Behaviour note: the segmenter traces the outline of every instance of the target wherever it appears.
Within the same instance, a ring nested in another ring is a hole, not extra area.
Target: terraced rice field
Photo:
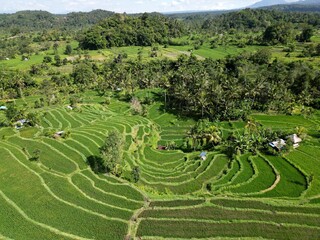
[[[246,154],[230,159],[219,151],[209,152],[206,160],[199,160],[199,152],[185,153],[179,150],[162,151],[157,149],[157,145],[165,145],[172,140],[179,146],[195,121],[188,119],[178,119],[173,115],[159,110],[160,105],[156,103],[150,106],[148,117],[131,116],[129,104],[114,100],[107,106],[100,105],[101,98],[94,96],[88,96],[78,110],[71,111],[62,106],[47,108],[41,119],[41,127],[25,128],[18,131],[11,128],[0,128],[1,149],[0,154],[0,219],[0,239],[125,239],[175,239],[242,238],[291,239],[320,239],[320,183],[319,176],[320,146],[319,139],[312,137],[298,149],[284,156],[256,155]],[[140,170],[140,180],[136,185],[119,178],[103,174],[94,174],[88,166],[87,158],[97,156],[108,132],[115,129],[122,133],[125,138],[125,148],[123,166],[126,171],[138,165]],[[318,120],[306,120],[299,117],[290,118],[290,124],[285,125],[286,118],[282,116],[271,116],[255,115],[254,117],[264,125],[276,128],[302,126],[313,128],[319,125]],[[244,129],[244,122],[223,122],[218,124],[225,136],[231,131]],[[70,136],[65,139],[44,136],[47,131],[62,131],[70,131]],[[30,161],[36,150],[40,150],[39,161]]]

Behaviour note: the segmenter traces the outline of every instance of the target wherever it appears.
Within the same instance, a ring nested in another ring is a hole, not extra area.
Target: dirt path
[[[281,178],[279,174],[276,176],[276,179],[272,185],[268,188],[261,191],[259,192],[261,193],[265,193],[270,191],[274,189],[280,181]]]
[[[150,202],[149,199],[145,199],[144,206],[139,209],[134,213],[129,222],[128,231],[127,235],[126,235],[125,239],[135,239],[135,238],[139,223],[138,218],[141,213],[150,206]]]

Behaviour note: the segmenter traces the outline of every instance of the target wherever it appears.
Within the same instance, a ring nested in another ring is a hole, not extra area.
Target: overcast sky
[[[113,11],[121,13],[124,12],[130,13],[145,12],[151,12],[155,11],[160,12],[166,12],[190,10],[212,10],[231,9],[245,7],[260,1],[258,0],[181,0],[0,0],[0,12],[5,13],[10,13],[22,10],[45,10],[54,13],[67,13],[73,11],[90,11],[96,9],[101,9]]]

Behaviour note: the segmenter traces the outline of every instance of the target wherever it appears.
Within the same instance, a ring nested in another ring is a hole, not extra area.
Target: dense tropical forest
[[[1,219],[6,219],[5,224],[0,224],[0,239],[178,239],[239,238],[316,239],[320,237],[319,223],[320,205],[320,15],[316,6],[284,5],[270,8],[214,12],[170,14],[150,13],[136,14],[116,13],[102,10],[56,15],[43,11],[27,11],[0,15],[0,186]]]

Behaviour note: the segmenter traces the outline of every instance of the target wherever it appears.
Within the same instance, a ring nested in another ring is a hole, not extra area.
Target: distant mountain
[[[262,0],[248,7],[251,8],[257,8],[269,6],[275,5],[288,4],[288,2],[284,0]]]
[[[271,6],[282,5],[292,5],[296,4],[301,5],[309,5],[320,4],[320,0],[299,0],[295,1],[279,0],[262,0],[254,4],[249,6],[249,8],[258,8]]]
[[[304,4],[298,3],[300,4],[285,4],[269,6],[263,7],[259,9],[273,10],[287,12],[295,12],[314,13],[319,13],[320,11],[320,3]]]
[[[300,0],[300,1],[296,3],[300,4],[304,4],[302,5],[311,4],[320,4],[320,0]]]

